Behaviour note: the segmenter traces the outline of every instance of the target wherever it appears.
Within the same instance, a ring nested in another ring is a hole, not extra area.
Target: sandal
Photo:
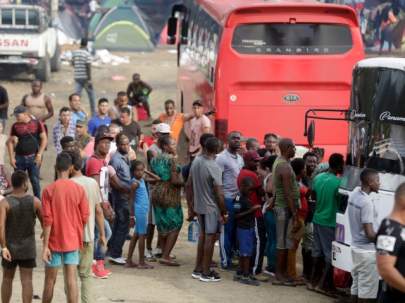
[[[137,268],[138,266],[138,264],[134,263],[130,262],[132,263],[127,263],[123,266],[126,268]]]
[[[160,259],[159,262],[162,266],[163,265],[169,266],[176,267],[180,266],[180,264],[174,261],[170,260]]]
[[[148,264],[144,263],[146,264],[138,265],[137,268],[140,269],[153,269],[154,267],[152,265]]]

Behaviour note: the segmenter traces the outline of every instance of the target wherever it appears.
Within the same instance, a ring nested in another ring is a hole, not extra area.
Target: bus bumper
[[[334,241],[332,243],[332,265],[337,268],[343,270],[347,272],[351,272],[352,268],[352,262],[351,247],[347,245]]]

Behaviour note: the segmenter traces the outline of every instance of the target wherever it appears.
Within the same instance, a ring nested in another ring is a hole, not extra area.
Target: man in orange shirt
[[[65,279],[67,302],[74,303],[78,303],[77,268],[79,261],[79,251],[83,243],[83,231],[89,216],[89,206],[84,189],[79,185],[68,178],[73,169],[72,160],[71,156],[67,152],[62,152],[57,156],[55,168],[57,172],[58,178],[55,182],[46,187],[42,196],[42,207],[44,231],[43,244],[43,252],[42,257],[46,264],[44,289],[43,294],[43,303],[48,303],[52,301],[54,287],[59,267],[64,266]]]

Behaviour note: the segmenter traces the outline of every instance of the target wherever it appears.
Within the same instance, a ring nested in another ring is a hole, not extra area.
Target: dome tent
[[[99,22],[91,22],[90,27],[90,32],[94,42],[93,46],[97,49],[107,49],[111,51],[151,51],[154,49],[154,45],[152,41],[151,33],[147,25],[144,21],[141,13],[135,5],[124,4],[110,8],[104,15],[95,15]]]

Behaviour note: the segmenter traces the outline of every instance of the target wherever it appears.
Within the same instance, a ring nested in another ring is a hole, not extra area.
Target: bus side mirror
[[[178,19],[174,17],[170,17],[168,21],[167,34],[167,44],[175,44],[176,40],[177,28],[177,23]]]
[[[307,138],[309,146],[312,147],[314,146],[315,134],[315,121],[312,120],[309,125],[307,131]]]

